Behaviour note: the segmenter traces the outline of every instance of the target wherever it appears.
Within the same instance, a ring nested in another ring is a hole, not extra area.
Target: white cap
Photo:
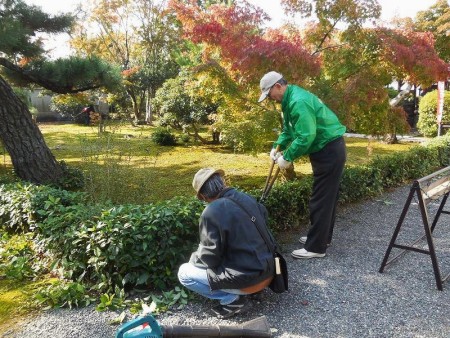
[[[281,79],[283,78],[282,74],[278,73],[274,71],[270,71],[263,76],[260,81],[260,86],[262,94],[261,95],[258,101],[258,102],[262,102],[267,97],[270,90],[273,85]]]

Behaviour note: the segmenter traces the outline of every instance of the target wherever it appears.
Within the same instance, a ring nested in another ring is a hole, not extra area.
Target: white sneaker
[[[321,258],[325,256],[327,254],[323,253],[318,253],[310,252],[302,248],[303,249],[294,250],[291,254],[292,257],[297,258],[303,259],[316,258]]]
[[[303,236],[299,238],[299,243],[304,244],[306,244],[307,238],[307,236]],[[328,243],[327,246],[328,247],[332,244],[330,243]]]

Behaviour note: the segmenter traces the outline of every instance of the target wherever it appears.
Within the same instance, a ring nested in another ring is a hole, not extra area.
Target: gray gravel
[[[250,311],[230,320],[220,320],[210,317],[206,312],[216,303],[206,300],[191,304],[183,310],[158,316],[157,320],[163,325],[235,325],[265,315],[272,329],[274,337],[450,337],[450,284],[444,283],[444,291],[437,291],[430,256],[410,252],[382,274],[378,270],[409,191],[408,185],[377,198],[339,209],[335,233],[332,245],[323,259],[295,260],[290,257],[291,250],[301,247],[296,240],[304,233],[293,236],[283,246],[290,273],[290,289],[288,293],[277,295],[267,290],[253,299],[253,306]],[[107,323],[119,314],[113,312],[99,313],[91,308],[77,310],[59,310],[47,312],[21,326],[23,331],[6,333],[3,337],[43,338],[74,337],[114,337],[117,327]],[[450,273],[450,232],[447,225],[450,216],[442,215],[434,234],[435,245],[442,274]],[[417,205],[412,205],[399,240],[415,239],[423,230]],[[438,207],[433,204],[430,208],[431,215]]]

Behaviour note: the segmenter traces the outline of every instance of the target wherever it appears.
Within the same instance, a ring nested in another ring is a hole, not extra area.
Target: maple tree
[[[283,34],[281,30],[268,30],[264,32],[260,27],[266,16],[261,10],[244,2],[228,5],[210,5],[206,9],[200,6],[194,1],[170,1],[169,6],[176,14],[183,26],[184,36],[194,43],[203,47],[201,61],[192,68],[197,77],[191,79],[200,83],[195,88],[211,87],[207,95],[213,96],[212,100],[219,102],[218,113],[214,123],[220,129],[223,141],[238,150],[249,149],[260,149],[267,144],[260,141],[269,134],[273,139],[274,118],[269,118],[270,123],[266,123],[268,115],[266,107],[256,104],[256,98],[259,90],[257,86],[262,75],[270,69],[275,69],[286,74],[292,74],[293,80],[302,82],[320,72],[320,59],[311,55],[305,48],[299,34]],[[197,95],[206,95],[200,89]]]
[[[304,32],[307,42],[312,50],[322,56],[322,74],[313,80],[312,90],[320,94],[324,99],[344,120],[350,128],[363,132],[378,135],[397,130],[407,131],[403,112],[395,107],[407,91],[401,92],[397,100],[389,100],[387,86],[394,80],[416,84],[428,85],[435,81],[446,77],[445,64],[436,53],[432,36],[428,33],[413,32],[412,25],[394,28],[378,27],[374,24],[380,13],[379,4],[375,1],[359,1],[345,0],[333,1],[283,0],[282,4],[289,13],[310,16],[313,12],[318,19],[309,23]],[[367,21],[376,28],[367,28],[362,24]]]
[[[447,0],[439,0],[432,6],[426,10],[418,12],[414,20],[413,29],[420,32],[430,32],[433,34],[435,41],[435,48],[440,58],[448,62],[450,62],[450,6]]]
[[[352,129],[378,135],[400,131],[404,132],[407,128],[403,110],[395,108],[407,91],[401,92],[396,100],[389,100],[387,86],[395,79],[415,84],[427,85],[447,75],[445,64],[436,54],[432,34],[415,32],[411,29],[365,28],[364,23],[374,23],[380,14],[381,7],[376,0],[343,0],[333,1],[287,0],[281,1],[287,12],[308,17],[314,14],[315,18],[303,30],[291,25],[275,29],[262,29],[262,23],[268,17],[260,10],[244,1],[229,6],[211,5],[205,8],[200,6],[194,1],[172,1],[168,4],[176,13],[183,26],[185,37],[203,47],[202,61],[215,67],[200,67],[203,77],[206,71],[212,77],[222,73],[223,84],[219,78],[209,82],[225,88],[224,84],[230,84],[229,79],[235,83],[237,90],[233,90],[233,86],[228,86],[237,102],[241,102],[241,108],[224,99],[228,103],[219,106],[217,124],[222,122],[221,116],[226,116],[236,124],[248,121],[246,112],[252,109],[245,103],[245,99],[251,100],[261,75],[272,69],[279,71],[291,82],[304,86],[320,96],[345,122]],[[228,126],[224,135],[237,132]],[[258,110],[261,117],[264,110]],[[223,71],[216,71],[219,66]]]
[[[281,72],[293,74],[295,81],[302,81],[309,76],[317,75],[320,68],[320,63],[318,59],[310,55],[309,51],[305,49],[301,38],[298,34],[286,35],[279,30],[269,29],[266,34],[262,34],[260,27],[263,21],[267,17],[262,11],[244,1],[242,5],[225,6],[221,5],[211,5],[205,10],[198,6],[195,1],[186,2],[171,0],[168,6],[176,11],[177,17],[182,23],[185,37],[196,43],[205,44],[204,61],[215,59],[240,81],[255,82],[260,79],[262,73],[275,67]],[[216,58],[215,53],[220,53]]]

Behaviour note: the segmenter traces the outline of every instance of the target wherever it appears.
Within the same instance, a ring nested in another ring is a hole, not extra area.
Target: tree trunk
[[[53,183],[63,176],[63,170],[44,141],[43,135],[37,126],[33,121],[32,116],[27,107],[18,97],[13,91],[9,84],[0,76],[0,138],[11,158],[15,172],[20,179],[38,184]]]
[[[145,120],[147,124],[152,125],[153,118],[152,99],[152,93],[153,93],[151,88],[148,88],[146,102],[146,115]]]
[[[405,89],[400,91],[397,96],[389,100],[389,104],[391,108],[393,108],[397,106],[402,100],[405,96],[409,94],[412,86],[411,84],[407,83],[407,85]],[[389,133],[384,137],[384,141],[389,144],[393,144],[398,143],[398,140],[396,135],[395,130],[391,133]],[[403,84],[403,82],[399,81],[399,90],[400,90]],[[400,85],[400,83],[402,83],[402,85]]]
[[[138,122],[140,117],[138,101],[136,96],[134,92],[132,90],[128,89],[126,90],[132,102],[133,114],[132,118],[136,124]]]
[[[288,168],[283,170],[281,170],[281,172],[283,180],[287,181],[291,181],[295,179],[296,178],[296,174],[294,169],[294,165],[293,165]]]

